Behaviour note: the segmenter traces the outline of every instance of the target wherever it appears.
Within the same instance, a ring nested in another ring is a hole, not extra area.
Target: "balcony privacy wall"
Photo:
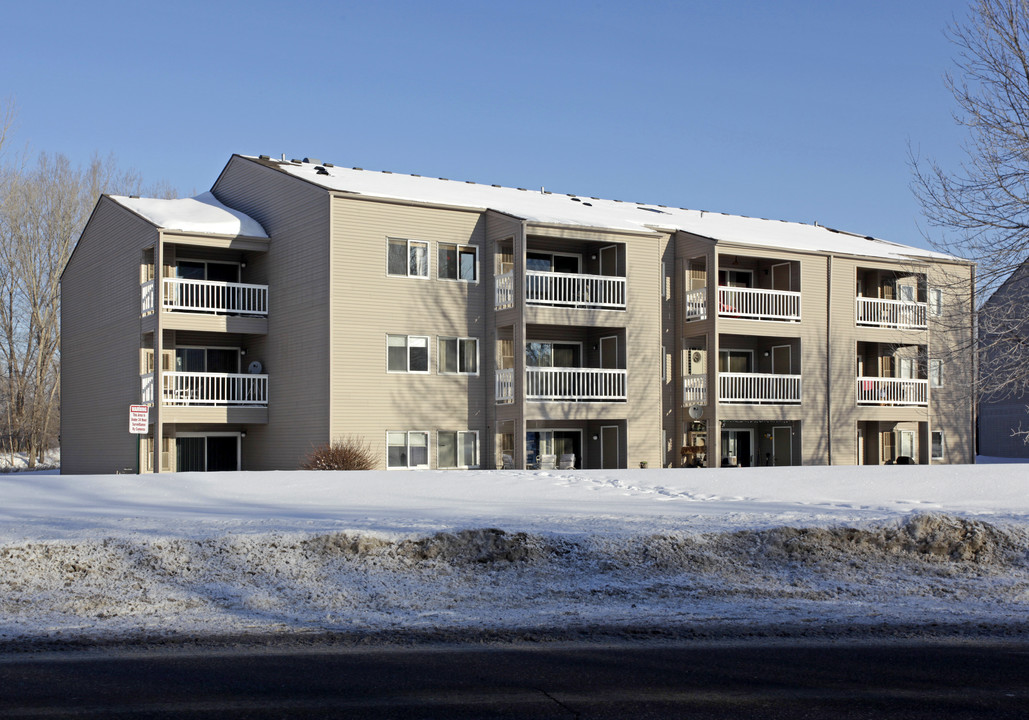
[[[128,406],[139,402],[140,346],[140,272],[143,250],[157,243],[158,229],[108,198],[102,196],[62,276],[62,369],[61,386],[62,412],[61,429],[62,473],[109,473],[136,466],[136,440],[128,431]]]
[[[242,448],[243,469],[295,469],[315,445],[330,440],[329,336],[332,283],[328,237],[330,232],[329,199],[327,192],[304,182],[290,179],[257,164],[234,156],[221,174],[212,191],[220,201],[260,221],[272,239],[267,253],[255,255],[255,277],[265,277],[269,288],[268,335],[248,339],[248,358],[261,361],[269,378],[268,424],[251,426]]]

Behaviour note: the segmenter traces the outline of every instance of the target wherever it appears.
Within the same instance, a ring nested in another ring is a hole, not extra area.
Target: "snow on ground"
[[[1029,608],[1029,466],[1020,463],[970,466],[822,467],[698,470],[369,472],[355,473],[306,472],[77,476],[36,473],[0,474],[0,640],[57,640],[212,634],[543,632],[571,628],[660,628],[786,626],[794,628],[910,626],[1020,626]]]
[[[11,453],[3,451],[0,455],[0,472],[22,471],[28,468],[29,461],[28,457],[28,453],[22,452]],[[48,468],[60,466],[60,449],[47,452],[45,456],[45,464]]]

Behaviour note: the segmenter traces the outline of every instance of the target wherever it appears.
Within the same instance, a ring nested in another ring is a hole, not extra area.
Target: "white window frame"
[[[386,372],[392,374],[429,374],[431,366],[431,338],[428,336],[399,334],[391,333],[386,335]],[[390,364],[389,351],[391,346],[389,345],[390,338],[405,338],[405,346],[406,370],[394,370],[390,369]],[[426,366],[424,370],[411,370],[411,349],[412,347],[410,342],[412,338],[425,339],[426,357]]]
[[[396,470],[427,469],[430,467],[431,447],[430,432],[426,430],[411,430],[407,431],[395,430],[388,430],[386,433],[386,458],[387,470]],[[390,464],[390,434],[403,434],[405,439],[404,453],[407,460],[404,466]],[[411,465],[411,435],[424,435],[425,439],[426,456],[426,460],[425,464]]]
[[[932,460],[942,460],[945,456],[945,436],[943,430],[932,430],[930,433],[930,455]],[[939,455],[935,454],[935,450],[936,444],[933,440],[933,436],[939,435]]]
[[[943,364],[941,359],[929,359],[928,364],[928,372],[929,386],[933,388],[938,388],[943,387]]]
[[[915,358],[909,357],[897,357],[895,362],[896,372],[896,377],[903,379],[917,379],[917,374],[916,369]]]
[[[897,436],[895,444],[895,455],[894,460],[898,457],[905,456],[915,458],[918,450],[915,431],[911,430],[897,430],[896,433]],[[904,452],[905,445],[909,445],[909,453]]]
[[[932,317],[937,317],[942,315],[942,303],[943,305],[942,290],[939,288],[930,288],[928,298],[928,314]]]
[[[428,280],[430,276],[431,256],[430,250],[431,246],[428,241],[411,239],[396,237],[386,237],[386,244],[387,248],[386,257],[386,274],[390,277],[406,277],[425,280]],[[390,250],[391,244],[401,242],[405,243],[406,251],[405,273],[395,273],[390,271]],[[410,274],[412,244],[424,246],[425,250],[425,274]]]
[[[437,370],[438,374],[445,375],[464,375],[475,376],[479,375],[480,359],[478,338],[472,337],[464,337],[438,336],[437,359],[438,366]],[[456,355],[458,359],[458,371],[448,371],[442,365],[444,357],[444,353],[440,351],[439,344],[452,341],[455,343]],[[470,372],[460,369],[460,364],[465,355],[461,350],[462,343],[471,342],[475,343],[475,372]]]
[[[478,247],[470,244],[463,244],[455,242],[442,242],[437,242],[437,278],[444,281],[461,282],[474,284],[479,282],[479,262]],[[457,265],[458,277],[446,277],[442,275],[443,269],[443,265],[439,260],[439,255],[444,246],[455,247],[457,254]],[[474,277],[470,279],[460,277],[460,272],[461,266],[460,259],[461,253],[469,250],[473,253],[474,257],[473,269]]]
[[[478,468],[480,465],[480,456],[479,435],[478,431],[466,430],[461,431],[453,430],[439,430],[437,433],[437,467],[443,469],[467,469]],[[455,465],[445,465],[440,462],[439,457],[439,449],[443,446],[440,437],[445,434],[451,434],[455,435],[455,449],[458,461],[463,457],[461,441],[462,437],[472,436],[474,444],[474,464],[470,465],[464,465],[459,462]]]

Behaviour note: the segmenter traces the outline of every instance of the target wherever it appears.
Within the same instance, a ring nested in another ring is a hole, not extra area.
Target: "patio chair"
[[[514,461],[512,456],[507,454],[502,454],[502,469],[514,469]]]
[[[557,456],[552,454],[547,455],[539,455],[539,469],[556,469],[557,461]]]
[[[574,469],[575,463],[575,454],[562,454],[559,461],[558,465],[558,469]]]

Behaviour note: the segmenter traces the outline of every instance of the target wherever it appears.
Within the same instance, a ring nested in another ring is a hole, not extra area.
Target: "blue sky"
[[[941,80],[955,54],[942,29],[967,13],[967,0],[716,2],[515,1],[337,2],[46,2],[30,3],[5,3],[0,58],[0,98],[16,102],[16,141],[34,151],[62,152],[78,163],[113,151],[122,167],[137,169],[148,182],[167,181],[184,196],[207,190],[232,153],[312,157],[342,165],[548,190],[828,225],[920,246],[920,210],[909,189],[908,144],[953,166],[959,161],[963,133],[952,121],[954,105]]]

